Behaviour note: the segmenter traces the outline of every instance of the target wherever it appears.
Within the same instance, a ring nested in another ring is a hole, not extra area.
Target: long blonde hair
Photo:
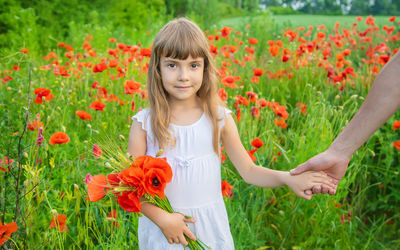
[[[170,107],[168,103],[168,94],[163,87],[160,69],[160,60],[161,56],[184,60],[190,56],[194,58],[200,57],[204,58],[203,82],[197,94],[201,101],[205,113],[212,123],[213,139],[213,148],[217,155],[219,155],[219,129],[218,122],[220,118],[218,116],[218,105],[224,106],[217,93],[217,80],[216,71],[212,57],[209,51],[209,46],[206,38],[201,29],[193,22],[186,18],[178,18],[167,23],[158,33],[152,45],[152,51],[148,71],[148,81],[147,85],[151,116],[151,124],[154,135],[159,145],[160,149],[165,149],[171,145],[175,145],[175,140],[168,129],[170,124],[171,114]]]

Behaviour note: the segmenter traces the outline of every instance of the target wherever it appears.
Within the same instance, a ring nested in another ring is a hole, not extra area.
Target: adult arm
[[[326,151],[311,158],[291,171],[291,175],[296,175],[312,169],[316,171],[322,170],[335,179],[337,184],[346,172],[350,159],[354,152],[384,123],[400,108],[400,53],[396,53],[391,59],[382,69],[376,78],[363,104],[348,124],[337,137]],[[319,193],[322,189],[322,193],[327,193],[334,194],[334,191],[325,186],[317,187],[313,189],[314,193]]]

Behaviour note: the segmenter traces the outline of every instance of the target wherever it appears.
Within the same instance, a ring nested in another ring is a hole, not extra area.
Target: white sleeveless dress
[[[176,141],[176,146],[168,151],[163,153],[162,157],[166,157],[169,164],[171,165],[173,174],[172,181],[166,185],[165,193],[169,200],[175,212],[180,212],[186,215],[192,216],[196,219],[196,223],[187,223],[190,230],[197,237],[214,250],[230,250],[234,249],[234,244],[230,230],[227,214],[221,190],[221,165],[220,160],[213,150],[212,139],[212,124],[204,113],[200,119],[191,125],[181,126],[170,124],[170,130]],[[142,215],[138,222],[138,233],[139,249],[144,250],[184,249],[183,245],[179,244],[169,244],[159,227],[146,217]],[[147,148],[146,155],[155,156],[159,150],[158,143],[154,143],[150,120],[150,109],[144,109],[131,118],[143,124],[142,127],[147,133]],[[220,129],[224,124],[224,117],[232,111],[225,108],[220,107],[219,112],[221,120],[219,124]]]

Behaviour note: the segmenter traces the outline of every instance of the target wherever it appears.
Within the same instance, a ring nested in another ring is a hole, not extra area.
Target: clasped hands
[[[328,176],[332,178],[332,181],[335,186],[335,188],[329,187],[323,184],[313,186],[313,188],[305,191],[305,195],[318,194],[318,193],[334,195],[335,194],[337,185],[346,172],[347,168],[350,158],[343,155],[337,153],[329,149],[311,158],[305,162],[299,165],[294,169],[290,171],[290,175],[297,175],[307,171],[324,171]]]

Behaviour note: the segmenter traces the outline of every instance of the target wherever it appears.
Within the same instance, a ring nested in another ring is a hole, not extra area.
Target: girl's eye
[[[170,68],[175,68],[176,66],[177,65],[173,63],[169,63],[167,66]]]
[[[195,69],[195,68],[199,68],[201,66],[198,64],[192,64],[191,67]]]

